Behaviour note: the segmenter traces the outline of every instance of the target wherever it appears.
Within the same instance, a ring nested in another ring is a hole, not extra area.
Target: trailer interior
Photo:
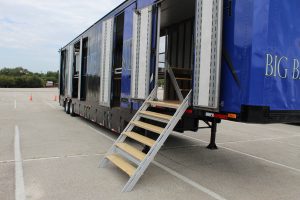
[[[83,41],[82,48],[81,69],[81,78],[80,85],[81,83],[80,94],[80,98],[81,100],[85,100],[86,99],[87,87],[87,82],[86,84],[87,78],[87,65],[88,47],[88,38],[84,38]]]
[[[61,63],[60,67],[61,65],[60,70],[60,95],[65,95],[65,84],[66,68],[66,50],[62,50],[64,51],[61,51]]]
[[[72,98],[78,98],[78,93],[79,75],[80,57],[80,41],[78,41],[78,42],[74,44],[73,59],[73,67],[72,74],[73,72],[72,92]]]
[[[160,71],[159,75],[160,85],[162,84],[164,88],[164,100],[169,101],[177,101],[178,97],[176,90],[169,74],[173,73],[181,93],[185,97],[192,88],[192,77],[193,55],[193,40],[195,9],[195,0],[186,0],[183,5],[181,0],[164,0],[161,5],[161,12],[160,35],[161,39],[159,44],[164,46],[160,48]]]

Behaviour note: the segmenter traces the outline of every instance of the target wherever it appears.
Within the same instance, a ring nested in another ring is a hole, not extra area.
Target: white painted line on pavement
[[[0,164],[2,164],[5,163],[3,164],[8,163],[12,163],[16,161],[14,160],[2,160],[4,161],[0,161]]]
[[[113,142],[115,142],[116,139],[113,138],[107,135],[102,133],[93,127],[89,125],[86,125],[87,127],[96,132],[107,139]]]
[[[99,156],[103,156],[106,154],[104,153],[99,153],[97,154],[84,154],[72,155],[60,156],[46,157],[36,158],[32,158],[24,159],[23,162],[39,161],[48,160],[62,159],[67,158],[75,158],[88,157]],[[13,163],[17,161],[14,160],[2,160],[1,162],[0,160],[0,164]]]
[[[199,184],[184,176],[169,168],[155,161],[151,162],[158,167],[164,170],[170,174],[176,177],[186,183],[203,192],[207,194],[217,200],[227,200],[223,197],[222,197],[218,194],[210,190]]]
[[[16,124],[15,129],[14,147],[15,157],[15,199],[18,200],[24,200],[26,199],[25,194],[24,178],[23,173],[23,164],[21,155],[20,140],[20,134],[18,126]]]
[[[74,155],[58,156],[48,157],[34,158],[24,159],[23,162],[41,161],[46,160],[56,160],[58,159],[73,158],[90,157],[93,156],[102,156],[106,154],[102,153],[104,154],[99,153],[101,154],[84,154]]]
[[[236,150],[226,147],[225,147],[221,145],[220,145],[217,147],[225,149],[229,151],[237,153],[243,155],[259,160],[270,163],[274,165],[275,165],[292,170],[298,172],[300,172],[300,169],[299,169],[292,167],[279,163],[263,158],[250,154],[246,153]],[[202,142],[208,144],[208,142],[189,136],[182,134],[174,133],[177,135],[178,135],[191,139]]]
[[[252,142],[268,141],[274,141],[282,139],[288,139],[298,137],[300,137],[300,135],[295,135],[293,136],[284,137],[270,138],[257,139],[249,140],[242,140],[229,142],[217,143],[218,145],[231,144],[245,143]]]
[[[14,100],[14,109],[18,108],[17,107],[17,102],[18,101]]]
[[[151,162],[156,166],[162,169],[168,173],[172,175],[186,183],[203,192],[208,195],[217,200],[227,200],[216,193],[210,190],[188,178],[180,174],[164,165],[155,161]],[[113,142],[115,142],[115,139],[112,138],[94,128],[89,125],[87,125],[88,127],[102,136],[108,139]]]

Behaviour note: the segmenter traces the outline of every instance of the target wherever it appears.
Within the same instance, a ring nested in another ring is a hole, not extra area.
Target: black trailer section
[[[268,3],[255,0],[244,2],[232,0],[214,0],[212,5],[205,0],[165,0],[161,1],[149,0],[127,0],[80,35],[67,45],[61,49],[60,84],[60,103],[68,113],[79,115],[98,124],[116,132],[121,133],[144,102],[156,85],[162,87],[161,94],[161,100],[171,102],[181,102],[192,89],[191,105],[176,126],[175,130],[181,132],[188,130],[197,132],[199,119],[204,121],[212,131],[212,142],[208,147],[215,148],[215,137],[218,123],[223,120],[251,123],[300,123],[300,87],[299,46],[291,46],[296,43],[300,34],[300,22],[292,17],[281,19],[277,17],[273,19],[264,17],[265,13],[261,13],[259,9],[269,5],[268,13],[273,15],[276,11],[274,4],[284,8],[283,13],[290,10],[297,14],[293,7],[300,6],[297,0],[284,3],[278,0],[272,0]],[[277,35],[264,32],[265,26],[276,26],[276,30],[280,30]],[[214,6],[223,4],[223,9],[210,11],[204,7]],[[157,107],[152,109],[169,115],[170,110]],[[284,43],[280,37],[281,32],[286,34]],[[287,21],[291,26],[285,26]],[[260,33],[264,41],[259,38]],[[260,15],[259,21],[256,15]]]

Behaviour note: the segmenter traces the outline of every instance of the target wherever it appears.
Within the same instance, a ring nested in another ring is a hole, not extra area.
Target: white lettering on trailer
[[[289,59],[288,57],[269,54],[266,54],[266,58],[265,75],[267,77],[277,77],[281,79],[286,79],[290,77],[294,80],[300,80],[300,64],[298,59]]]
[[[273,63],[273,59],[272,55],[268,54],[267,53],[266,64],[266,72],[265,76],[272,76],[272,75],[274,71],[272,64]]]
[[[288,58],[284,56],[280,57],[276,56],[278,55],[272,56],[271,54],[267,54],[266,63],[266,71],[265,75],[268,76],[272,76],[277,77],[277,73],[281,79],[286,79],[288,75],[288,68],[285,66],[283,66],[283,63],[287,64],[288,62]]]
[[[299,79],[300,79],[299,63],[299,60],[298,59],[294,59],[293,68],[293,76],[292,76],[294,80]]]

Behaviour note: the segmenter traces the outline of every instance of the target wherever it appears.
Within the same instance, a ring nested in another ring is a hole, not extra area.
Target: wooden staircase
[[[124,172],[130,177],[127,183],[123,189],[123,192],[127,192],[131,191],[154,158],[185,112],[189,105],[189,101],[191,94],[191,90],[183,101],[179,103],[175,103],[155,101],[157,90],[157,86],[149,96],[125,129],[102,160],[100,164],[101,167],[105,167],[109,161]],[[127,142],[128,137],[138,143],[148,146],[150,149],[148,153],[144,153]],[[174,115],[168,115],[148,110],[152,107],[161,107],[175,110],[174,111]],[[157,135],[157,139],[155,140],[135,132],[134,131],[135,127],[152,132]],[[152,124],[151,121],[160,123],[165,125],[163,127]],[[144,122],[143,119],[147,119],[151,122]]]

